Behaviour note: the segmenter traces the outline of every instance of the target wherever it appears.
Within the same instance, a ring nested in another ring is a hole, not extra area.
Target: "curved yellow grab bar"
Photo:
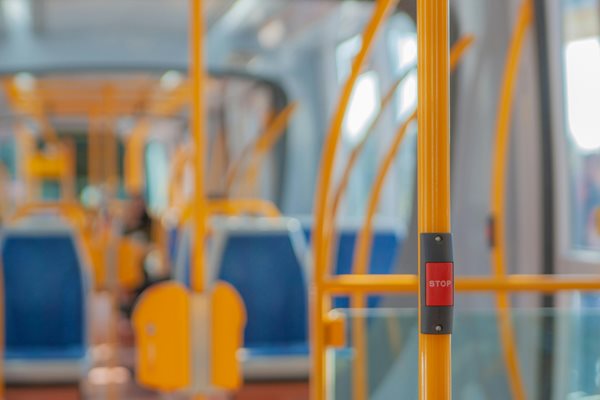
[[[285,131],[285,129],[288,125],[291,118],[296,112],[298,107],[298,103],[294,102],[289,104],[277,115],[272,120],[261,135],[242,150],[240,156],[232,165],[227,174],[226,181],[226,191],[230,195],[236,181],[241,177],[245,177],[247,181],[252,182],[259,168],[261,158],[268,153]],[[240,171],[246,162],[246,174],[240,175]]]
[[[389,148],[380,167],[369,199],[365,221],[357,239],[357,243],[354,250],[352,274],[367,274],[371,250],[373,230],[373,222],[382,193],[386,178],[391,168],[410,125],[417,120],[417,111],[415,110],[406,121],[402,123]]]
[[[493,162],[491,193],[491,212],[493,245],[491,251],[491,257],[494,275],[500,278],[506,276],[506,245],[505,241],[506,229],[505,225],[506,213],[506,178],[514,93],[516,83],[518,76],[520,57],[527,32],[534,18],[532,0],[524,0],[519,11],[517,23],[513,33],[507,57],[499,103],[496,130],[495,152]],[[510,313],[510,300],[507,293],[499,293],[497,297],[498,319],[500,334],[508,375],[512,398],[516,400],[522,400],[526,399],[526,394],[520,371],[517,348],[514,335],[514,329]]]
[[[417,112],[415,111],[400,127],[389,148],[378,171],[368,204],[365,221],[357,240],[353,262],[352,274],[364,274],[368,273],[368,268],[371,252],[373,228],[373,221],[378,207],[385,182],[385,180],[396,157],[406,132],[411,123],[417,120]],[[473,43],[475,39],[471,34],[458,40],[452,49],[450,57],[450,66],[451,72],[455,70],[463,56]]]
[[[332,239],[331,200],[331,193],[330,188],[337,149],[341,134],[344,119],[355,84],[374,42],[376,35],[385,22],[386,18],[396,4],[397,0],[378,0],[374,12],[364,31],[361,48],[353,63],[350,75],[344,86],[324,145],[321,166],[321,172],[315,198],[315,221],[313,245],[315,266],[313,287],[311,291],[312,324],[311,329],[312,358],[311,379],[311,400],[324,400],[326,396],[325,377],[325,363],[324,352],[326,344],[325,329],[325,322],[326,314],[330,307],[330,303],[323,290],[322,283],[326,276],[331,259],[328,248],[329,243]],[[366,387],[363,386],[356,395],[360,396],[365,394]]]
[[[356,242],[352,270],[352,274],[367,274],[372,248],[373,223],[387,177],[410,125],[417,120],[417,111],[415,110],[406,121],[402,123],[390,146],[378,171],[369,200],[365,220]],[[355,381],[367,381],[368,372],[366,364],[366,337],[364,321],[357,317],[354,321],[354,333],[355,364]],[[454,70],[474,41],[474,36],[468,35],[456,42],[451,52],[450,59],[450,69]],[[352,308],[360,309],[366,306],[364,295],[359,294],[352,297]]]
[[[366,144],[375,131],[388,106],[391,102],[399,86],[406,78],[409,75],[417,69],[415,68],[410,68],[396,80],[381,100],[379,110],[376,116],[370,124],[360,141],[352,150],[347,162],[342,176],[333,196],[332,215],[332,220],[336,222],[340,204],[350,180],[351,174],[356,163]]]
[[[280,218],[281,214],[277,207],[270,201],[255,199],[221,199],[217,200],[207,200],[207,214],[212,216],[217,215],[231,216],[256,215],[272,218]],[[180,225],[190,220],[193,214],[193,204],[188,204],[184,210],[180,218]]]

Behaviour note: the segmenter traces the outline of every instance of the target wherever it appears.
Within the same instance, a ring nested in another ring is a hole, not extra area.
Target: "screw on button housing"
[[[436,332],[441,332],[443,331],[443,327],[440,325],[436,325],[434,329],[435,329]]]

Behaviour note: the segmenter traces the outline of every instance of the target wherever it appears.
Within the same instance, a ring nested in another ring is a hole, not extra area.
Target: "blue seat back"
[[[233,285],[239,292],[245,303],[248,319],[245,335],[246,346],[250,348],[256,347],[281,346],[303,343],[307,341],[307,288],[303,265],[291,232],[284,230],[267,232],[229,232],[220,263],[219,278]]]
[[[4,278],[6,334],[6,358],[44,359],[51,358],[84,358],[87,348],[86,293],[89,286],[72,232],[66,230],[51,232],[42,232],[29,229],[9,229],[4,235],[2,242],[2,259]]]

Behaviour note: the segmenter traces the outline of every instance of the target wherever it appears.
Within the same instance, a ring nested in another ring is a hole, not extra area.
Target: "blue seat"
[[[308,348],[307,328],[308,324],[307,309],[307,272],[305,264],[307,248],[299,223],[294,219],[231,219],[215,225],[215,236],[211,247],[213,251],[211,264],[215,270],[211,275],[234,286],[240,294],[245,304],[248,320],[245,332],[246,364],[255,366],[258,373],[253,373],[252,368],[245,367],[246,377],[304,377],[288,375],[289,370],[299,371],[298,363],[307,364]],[[189,285],[189,257],[185,257],[184,268],[179,274],[179,279]],[[283,358],[289,366],[291,359],[294,365],[285,368]],[[189,254],[189,234],[187,244],[185,254]],[[307,370],[303,366],[302,375],[306,376]],[[258,358],[262,361],[261,365],[257,365]],[[271,367],[264,366],[271,363]]]
[[[8,228],[4,231],[1,246],[4,279],[5,345],[6,376],[9,381],[29,382],[36,381],[68,382],[79,380],[87,363],[88,336],[87,327],[87,298],[90,286],[88,270],[84,266],[73,231],[65,225],[43,226],[30,223],[26,226]]]
[[[376,224],[373,231],[373,241],[369,267],[369,274],[392,274],[403,243],[403,237],[397,230],[390,226],[383,226],[380,224]],[[341,275],[351,273],[353,262],[355,249],[355,245],[360,228],[349,226],[342,226],[338,231],[339,238],[338,245],[335,269],[334,274]],[[350,305],[348,297],[339,297],[334,299],[333,304],[334,308],[349,308]],[[310,242],[312,234],[312,226],[308,223],[303,223],[303,230],[305,238]],[[380,296],[370,296],[368,300],[368,307],[373,308],[379,305],[381,298]]]

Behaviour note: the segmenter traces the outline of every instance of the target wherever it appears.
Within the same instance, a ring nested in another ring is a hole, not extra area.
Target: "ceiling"
[[[189,0],[0,0],[0,74],[9,74],[24,71],[32,72],[94,70],[147,70],[186,69]],[[373,6],[363,2],[342,2],[331,0],[205,0],[205,18],[208,28],[207,52],[209,65],[220,66],[232,58],[231,54],[237,51],[258,53],[302,37],[307,33],[318,31],[320,25],[333,29],[327,22],[339,10],[364,10],[359,15],[365,15],[364,8]],[[333,27],[334,35],[339,27]]]

